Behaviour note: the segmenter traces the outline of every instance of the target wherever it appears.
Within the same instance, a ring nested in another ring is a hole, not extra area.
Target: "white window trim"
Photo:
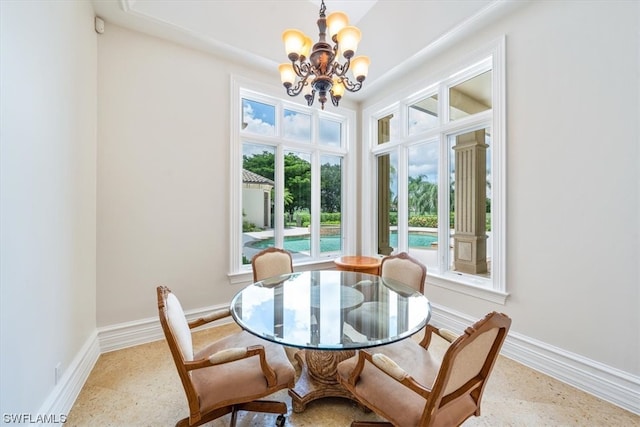
[[[377,212],[377,185],[375,160],[376,154],[400,147],[399,142],[377,146],[377,120],[393,112],[399,112],[399,120],[403,120],[406,105],[434,91],[438,83],[446,80],[449,85],[457,78],[464,80],[469,74],[482,65],[483,59],[491,57],[493,102],[490,125],[492,132],[492,222],[493,239],[492,258],[492,276],[490,280],[449,272],[439,274],[428,270],[426,284],[440,287],[481,299],[505,305],[508,295],[506,281],[506,130],[505,110],[506,104],[505,47],[506,41],[504,36],[472,54],[461,62],[436,76],[432,76],[424,81],[381,101],[363,110],[363,138],[369,145],[362,153],[363,176],[370,178],[363,180],[362,188],[363,211]],[[373,214],[362,218],[362,238],[363,252],[369,255],[377,255],[377,220]],[[466,127],[473,127],[487,120],[487,114],[480,113],[476,115],[444,125],[433,133],[445,135],[459,132]],[[403,145],[410,143],[415,137],[404,131],[405,137],[401,138]],[[441,122],[448,117],[448,111],[439,113]],[[428,134],[424,133],[415,139],[425,140]],[[398,157],[401,162],[403,149],[399,149]],[[439,90],[438,96],[448,96]],[[407,125],[403,121],[400,124],[403,129]],[[401,229],[401,217],[397,226]]]
[[[280,119],[285,108],[318,117],[322,117],[342,123],[342,137],[345,142],[344,148],[324,147],[323,154],[334,154],[342,155],[344,159],[343,165],[342,212],[341,211],[343,253],[354,253],[356,246],[356,218],[357,202],[348,196],[356,193],[356,157],[353,152],[356,135],[356,112],[342,107],[334,108],[335,113],[320,110],[283,98],[281,91],[242,77],[231,75],[230,90],[230,149],[229,174],[230,178],[229,189],[229,270],[228,275],[231,285],[250,282],[252,275],[251,267],[242,264],[242,197],[237,195],[242,195],[242,137],[239,124],[241,120],[241,99],[243,93],[250,93],[251,99],[276,105],[276,127],[278,135],[282,135],[282,124]],[[328,257],[294,265],[297,271],[334,267],[333,256]],[[286,144],[288,149],[310,153],[315,150],[307,143],[298,143],[287,140]],[[276,222],[283,217],[282,193],[276,189]],[[320,207],[318,203],[313,203],[311,213],[313,225],[319,229]],[[313,156],[318,159],[312,162],[312,176],[320,176],[320,165],[319,156]],[[257,136],[250,138],[258,142],[262,140],[267,141],[282,140],[280,136]],[[319,194],[320,180],[316,179],[312,181],[312,190]],[[276,245],[282,246],[282,237],[276,233]],[[283,174],[283,168],[276,168],[277,172]],[[282,146],[278,145],[276,150],[282,150]],[[279,175],[280,183],[284,177]]]

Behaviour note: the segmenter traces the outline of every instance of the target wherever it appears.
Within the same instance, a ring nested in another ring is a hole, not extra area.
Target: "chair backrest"
[[[511,320],[506,314],[492,312],[466,329],[464,333],[449,346],[443,358],[441,366],[433,386],[431,396],[427,403],[423,416],[424,425],[441,424],[433,419],[439,417],[438,411],[447,412],[442,417],[448,420],[445,424],[451,423],[454,418],[456,426],[472,415],[480,416],[480,403],[487,379],[491,372],[511,324]],[[469,412],[469,398],[473,400],[475,407],[475,412]]]
[[[166,286],[157,286],[157,293],[159,317],[164,334],[172,354],[173,358],[184,388],[192,415],[199,410],[199,403],[197,394],[191,380],[191,378],[185,366],[185,362],[194,360],[193,349],[191,332],[179,300]]]
[[[291,254],[286,250],[274,247],[269,247],[254,255],[251,262],[253,271],[253,279],[255,283],[270,277],[291,273],[293,272],[293,267]]]
[[[424,284],[426,277],[426,267],[421,263],[407,254],[405,251],[396,255],[387,256],[382,259],[380,268],[382,277],[387,278],[401,282],[410,286],[421,293],[424,293]]]

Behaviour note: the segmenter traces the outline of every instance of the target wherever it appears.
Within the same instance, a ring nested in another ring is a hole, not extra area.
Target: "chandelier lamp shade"
[[[323,110],[329,96],[334,106],[338,106],[345,90],[356,92],[360,90],[367,75],[370,62],[369,58],[365,56],[354,56],[361,38],[361,33],[358,28],[348,25],[348,16],[342,12],[334,12],[325,17],[326,6],[322,0],[317,23],[319,31],[319,41],[312,45],[312,39],[299,30],[289,29],[284,31],[282,37],[290,63],[284,63],[279,66],[281,80],[289,96],[296,96],[303,93],[308,105],[312,105],[317,94]],[[346,73],[350,70],[354,80],[350,80]],[[345,59],[344,63],[339,62],[340,55]],[[328,34],[331,42],[327,42]]]

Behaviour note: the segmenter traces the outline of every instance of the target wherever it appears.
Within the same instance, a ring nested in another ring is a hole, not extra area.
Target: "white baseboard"
[[[45,424],[63,424],[74,403],[82,389],[101,353],[99,347],[97,331],[94,331],[87,340],[75,357],[41,407],[37,414],[47,414],[52,422],[45,422]]]
[[[629,411],[640,415],[640,377],[617,369],[528,337],[510,330],[502,349],[501,354],[515,361]],[[433,306],[433,313],[430,323],[438,327],[443,327],[459,333],[476,320],[443,307]]]
[[[135,321],[122,323],[100,328],[98,328],[98,337],[101,353],[119,350],[130,347],[164,339],[164,335],[158,317],[147,318]],[[194,310],[186,311],[185,315],[188,321],[192,321],[216,310],[227,308],[229,306],[224,304],[217,306],[211,306]],[[195,331],[233,322],[232,318],[228,317],[195,329]]]

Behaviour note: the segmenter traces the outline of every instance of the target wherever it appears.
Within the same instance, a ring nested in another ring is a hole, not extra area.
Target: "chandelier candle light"
[[[334,106],[338,106],[345,89],[351,92],[356,92],[360,90],[367,74],[370,61],[368,57],[362,56],[354,57],[361,35],[360,29],[348,25],[348,16],[342,12],[334,12],[325,17],[326,6],[322,0],[317,23],[319,30],[319,41],[312,47],[312,40],[301,31],[293,29],[284,31],[282,36],[290,63],[280,64],[279,69],[282,82],[289,96],[298,96],[302,91],[309,107],[313,104],[316,93],[323,109],[329,93]],[[338,63],[339,52],[347,61],[343,64]],[[350,81],[346,74],[351,69],[355,82]],[[326,41],[327,29],[333,45]]]

